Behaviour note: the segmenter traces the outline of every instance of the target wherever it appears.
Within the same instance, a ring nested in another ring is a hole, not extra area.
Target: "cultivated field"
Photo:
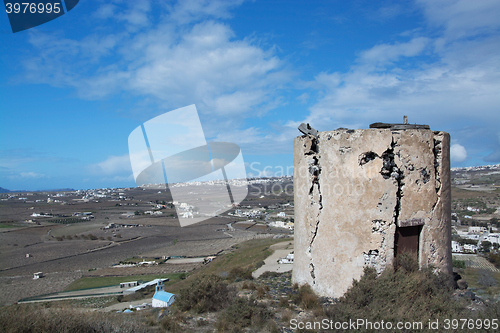
[[[161,208],[162,216],[144,215],[145,211],[156,209],[156,205],[171,201],[168,191],[159,194],[157,189],[119,189],[120,197],[85,199],[72,192],[64,193],[37,192],[0,195],[0,242],[0,284],[4,291],[0,295],[0,305],[11,304],[22,298],[61,291],[74,281],[85,276],[123,276],[190,272],[200,267],[202,263],[171,264],[167,263],[150,267],[113,268],[112,266],[132,257],[159,258],[172,256],[191,257],[204,257],[220,254],[237,244],[250,239],[271,237],[286,231],[264,226],[244,230],[237,228],[230,231],[228,225],[241,220],[226,213],[194,225],[181,228],[176,217],[175,209],[167,204]],[[266,186],[254,186],[244,204],[258,207],[293,200],[292,196],[271,192]],[[33,280],[34,272],[44,272],[45,278]],[[93,216],[88,220],[84,220],[84,212]],[[114,227],[109,228],[110,223],[114,223]]]

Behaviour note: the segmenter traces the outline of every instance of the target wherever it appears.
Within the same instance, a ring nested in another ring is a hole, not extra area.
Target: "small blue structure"
[[[169,307],[175,300],[175,295],[164,291],[164,285],[162,281],[161,280],[157,282],[156,291],[152,299],[152,307]]]

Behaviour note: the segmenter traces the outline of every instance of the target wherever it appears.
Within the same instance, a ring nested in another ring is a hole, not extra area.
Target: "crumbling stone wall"
[[[379,273],[393,263],[395,252],[395,237],[397,228],[419,226],[418,243],[418,260],[420,267],[432,265],[437,271],[452,272],[451,253],[451,199],[449,154],[450,140],[449,134],[444,132],[434,132],[428,129],[408,129],[404,130],[378,129],[353,130],[339,129],[334,131],[320,132],[317,138],[311,135],[298,136],[294,142],[295,257],[294,258],[293,281],[302,284],[307,283],[321,296],[341,297],[352,284],[353,279],[360,279],[364,266],[373,266]]]

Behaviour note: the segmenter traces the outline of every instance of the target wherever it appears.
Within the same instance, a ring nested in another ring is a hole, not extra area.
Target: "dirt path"
[[[275,251],[269,257],[264,260],[265,264],[261,267],[252,273],[253,278],[257,278],[265,272],[267,271],[276,272],[284,272],[291,271],[293,267],[293,264],[279,264],[278,260],[285,257],[294,250],[293,245],[293,240],[286,240],[286,241],[274,244],[270,248]]]
[[[22,302],[19,303],[27,303],[38,302],[55,301],[69,299],[75,299],[91,297],[100,297],[104,296],[121,294],[125,290],[117,286],[113,286],[111,287],[95,288],[84,290],[80,290],[65,292],[60,292],[45,296],[35,297],[31,300]]]

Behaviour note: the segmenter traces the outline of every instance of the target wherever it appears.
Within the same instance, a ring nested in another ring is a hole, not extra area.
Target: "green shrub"
[[[259,285],[256,289],[256,296],[259,300],[260,299],[264,298],[267,294],[268,290],[269,292],[269,287],[266,285]]]
[[[453,258],[452,261],[453,267],[457,268],[464,269],[466,268],[465,261],[456,259]]]
[[[231,269],[228,275],[227,279],[231,281],[249,280],[253,280],[252,273],[252,268],[250,267],[244,267],[238,266],[231,268]]]
[[[488,260],[492,263],[493,263],[496,268],[500,268],[500,253],[494,253],[490,252],[487,257]]]
[[[229,306],[220,314],[216,323],[216,328],[222,332],[235,332],[239,331],[243,328],[251,326],[254,329],[261,329],[275,316],[265,305],[258,303],[254,298],[239,297],[234,300],[230,306]]]
[[[251,281],[244,281],[241,287],[242,289],[255,290],[257,289],[257,284],[255,282]]]
[[[255,269],[257,269],[263,266],[264,264],[265,266],[265,262],[262,260],[261,260],[255,264]]]
[[[408,271],[405,267],[406,263],[400,265],[398,270],[388,269],[378,276],[374,268],[365,268],[364,274],[359,281],[354,281],[352,286],[337,302],[326,309],[326,314],[331,320],[342,321],[351,318],[364,318],[368,320],[380,320],[396,322],[401,321],[420,321],[426,324],[429,319],[434,320],[438,318],[456,318],[460,316],[463,305],[460,301],[451,301],[452,286],[450,276],[443,274],[434,274],[431,269],[426,269],[413,271],[412,265]]]
[[[305,284],[297,288],[298,292],[291,297],[293,302],[303,308],[307,310],[316,308],[320,308],[319,300],[316,294],[312,290],[308,284]]]
[[[397,255],[394,261],[394,268],[397,270],[401,269],[405,272],[413,272],[418,271],[419,267],[416,254],[414,253],[404,253]]]
[[[285,297],[280,297],[278,303],[280,307],[287,308],[289,307],[289,303],[287,298]]]
[[[217,311],[225,307],[235,295],[235,292],[233,288],[228,287],[227,283],[220,277],[215,275],[208,275],[199,277],[193,280],[187,288],[181,289],[175,303],[178,308],[183,311],[192,310],[198,313]]]
[[[169,332],[176,333],[186,332],[185,331],[185,330],[181,325],[181,323],[185,323],[186,321],[186,315],[178,310],[175,310],[171,312],[166,316],[162,318],[161,323],[162,328]]]
[[[84,312],[72,309],[44,307],[34,304],[22,304],[2,307],[2,311],[0,311],[0,330],[6,333],[29,332],[73,332],[77,333],[96,332],[122,332],[126,333],[131,332],[146,332],[151,330],[143,325],[139,318],[130,315],[95,312]]]

